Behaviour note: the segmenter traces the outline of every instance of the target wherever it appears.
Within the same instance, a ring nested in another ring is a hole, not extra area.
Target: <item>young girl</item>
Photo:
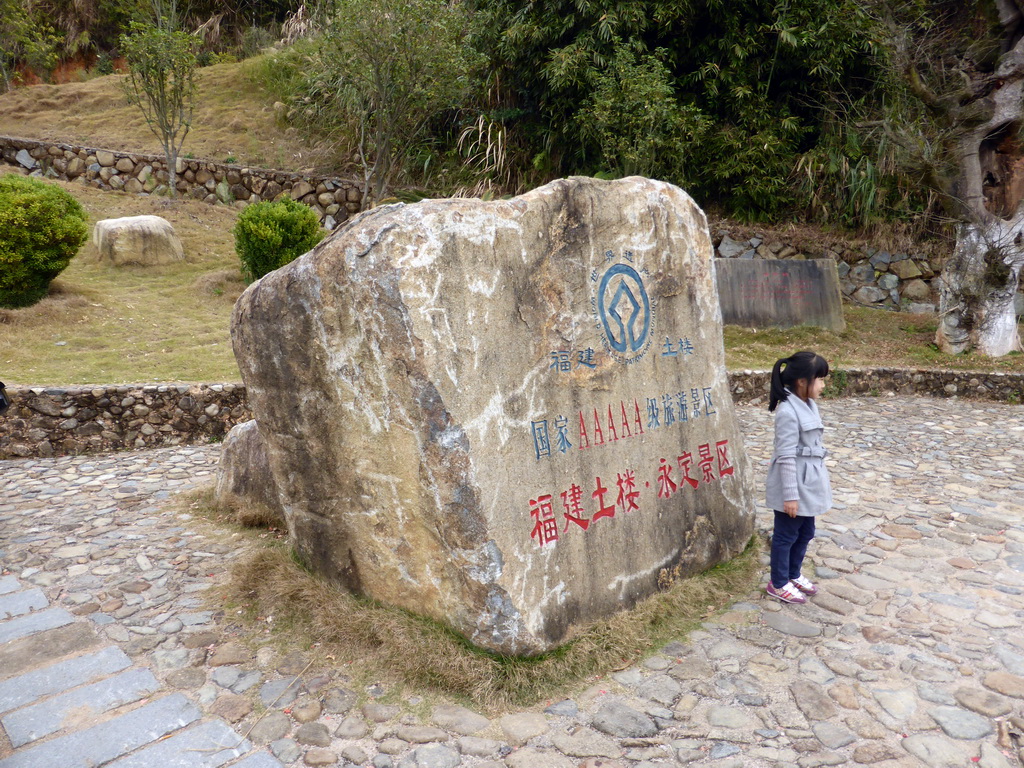
[[[788,358],[778,360],[773,367],[770,391],[769,412],[776,412],[774,450],[768,471],[766,500],[769,507],[774,510],[774,527],[771,546],[771,579],[765,590],[771,596],[788,603],[805,603],[808,595],[817,594],[817,587],[800,572],[807,548],[815,532],[815,516],[822,514],[831,506],[832,498],[828,473],[824,462],[826,451],[822,444],[823,427],[816,403],[829,371],[828,363],[820,356],[810,351],[801,351]]]

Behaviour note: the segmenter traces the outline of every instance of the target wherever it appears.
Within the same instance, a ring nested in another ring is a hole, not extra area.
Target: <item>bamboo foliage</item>
[[[862,0],[724,3],[719,0],[560,0],[530,4],[515,0],[481,0],[478,4],[481,47],[491,56],[493,70],[502,76],[520,111],[512,129],[552,163],[554,173],[595,172],[618,174],[635,169],[683,185],[700,200],[714,201],[731,213],[750,218],[774,216],[799,204],[793,173],[801,154],[817,144],[828,114],[818,108],[823,93],[844,92],[842,98],[855,101],[870,89],[875,61],[871,19]]]

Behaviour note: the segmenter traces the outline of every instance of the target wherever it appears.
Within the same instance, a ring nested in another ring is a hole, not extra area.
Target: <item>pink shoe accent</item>
[[[766,588],[766,593],[771,596],[784,602],[798,604],[806,603],[807,599],[794,585],[792,580],[781,588],[776,589],[770,581]]]

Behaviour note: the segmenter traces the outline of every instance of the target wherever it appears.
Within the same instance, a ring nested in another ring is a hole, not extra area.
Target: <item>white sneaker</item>
[[[811,596],[817,594],[818,588],[815,584],[801,574],[801,575],[791,581],[790,584],[795,585],[803,594]]]
[[[799,589],[796,587],[792,581],[789,582],[781,588],[775,588],[773,584],[769,581],[766,588],[767,594],[784,602],[800,604],[806,602],[806,599]]]

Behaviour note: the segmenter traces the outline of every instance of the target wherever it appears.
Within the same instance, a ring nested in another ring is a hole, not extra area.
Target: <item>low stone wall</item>
[[[63,388],[8,388],[12,406],[0,419],[0,458],[61,455],[156,447],[220,439],[233,425],[251,419],[243,386],[234,384],[209,385],[135,385]]]
[[[955,397],[1013,403],[1024,403],[1024,373],[991,373],[918,369],[873,368],[869,369],[847,369],[833,370],[827,381],[824,396],[870,395],[895,394],[940,397]],[[770,376],[770,371],[747,371],[729,373],[730,386],[735,402],[767,402]]]
[[[240,207],[265,200],[278,200],[286,195],[308,205],[316,211],[324,227],[330,230],[360,209],[361,192],[355,181],[338,178],[306,175],[223,164],[206,160],[179,158],[176,165],[176,189],[182,195],[212,203],[233,204]],[[84,183],[102,189],[138,194],[150,194],[166,191],[169,177],[165,156],[120,152],[76,145],[0,136],[0,162],[26,174]]]
[[[155,447],[220,440],[232,426],[251,419],[243,385],[231,383],[207,385],[129,385],[98,387],[48,388],[9,387],[7,391],[13,405],[0,419],[0,459],[74,454]],[[1013,403],[1024,403],[1024,374],[882,368],[836,370],[830,378],[825,396],[898,394],[988,400]],[[766,371],[745,371],[729,372],[730,387],[736,403],[767,402],[770,374]]]

